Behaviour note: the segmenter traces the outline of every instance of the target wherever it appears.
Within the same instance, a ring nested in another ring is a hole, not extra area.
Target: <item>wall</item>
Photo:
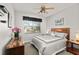
[[[46,18],[47,20],[47,30],[51,29],[49,28],[60,27],[69,27],[71,32],[69,33],[71,33],[70,36],[73,40],[75,37],[75,35],[78,31],[79,33],[79,15],[78,17],[79,13],[79,4],[74,4],[76,5],[73,5],[67,8],[62,10],[59,12],[57,12],[57,13]],[[56,26],[55,24],[55,20],[58,18],[63,18],[64,16],[64,25],[60,26]]]
[[[31,41],[33,36],[38,35],[36,34],[40,34],[39,33],[35,33],[27,34],[24,33],[24,29],[23,25],[24,27],[23,22],[23,18],[21,17],[26,16],[39,18],[42,18],[38,16],[35,14],[29,13],[25,12],[27,13],[16,11],[15,14],[15,26],[19,27],[20,29],[21,27],[21,38],[25,41],[23,42],[30,41]],[[41,32],[40,33],[45,33],[45,30],[43,30],[47,28],[45,28],[46,26],[45,22],[44,24],[44,17],[42,21],[43,21],[42,23],[41,21],[40,29],[41,27]]]
[[[2,50],[6,43],[10,40],[11,36],[10,33],[11,35],[11,30],[12,29],[8,28],[8,24],[7,26],[8,22],[4,24],[2,23],[0,23],[0,54],[2,54]],[[14,26],[14,11],[11,4],[1,4],[0,2],[0,5],[4,5],[8,10],[10,14],[11,18],[10,20],[12,21],[11,24],[12,22],[12,26]]]

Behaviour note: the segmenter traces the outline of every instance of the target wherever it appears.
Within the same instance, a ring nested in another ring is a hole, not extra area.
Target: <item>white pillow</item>
[[[55,36],[55,32],[53,32],[49,33],[53,36]]]
[[[55,32],[55,36],[63,38],[64,38],[68,35],[65,33]]]

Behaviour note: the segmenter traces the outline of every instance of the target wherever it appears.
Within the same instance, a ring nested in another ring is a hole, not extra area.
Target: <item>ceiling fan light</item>
[[[45,5],[41,5],[40,12],[41,13],[47,13],[47,10],[51,10],[55,8],[51,7],[48,7],[48,9]]]

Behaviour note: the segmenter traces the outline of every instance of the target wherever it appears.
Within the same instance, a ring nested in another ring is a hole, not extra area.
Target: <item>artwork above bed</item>
[[[64,25],[64,18],[60,18],[55,20],[55,24],[56,26],[60,25]]]
[[[51,32],[56,32],[67,33],[67,37],[66,37],[69,41],[70,37],[70,28],[53,28],[52,27]]]

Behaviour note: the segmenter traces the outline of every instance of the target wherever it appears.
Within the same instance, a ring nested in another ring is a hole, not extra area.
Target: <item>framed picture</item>
[[[57,19],[55,20],[55,24],[56,26],[60,25],[64,25],[64,18],[59,18],[61,19]]]

